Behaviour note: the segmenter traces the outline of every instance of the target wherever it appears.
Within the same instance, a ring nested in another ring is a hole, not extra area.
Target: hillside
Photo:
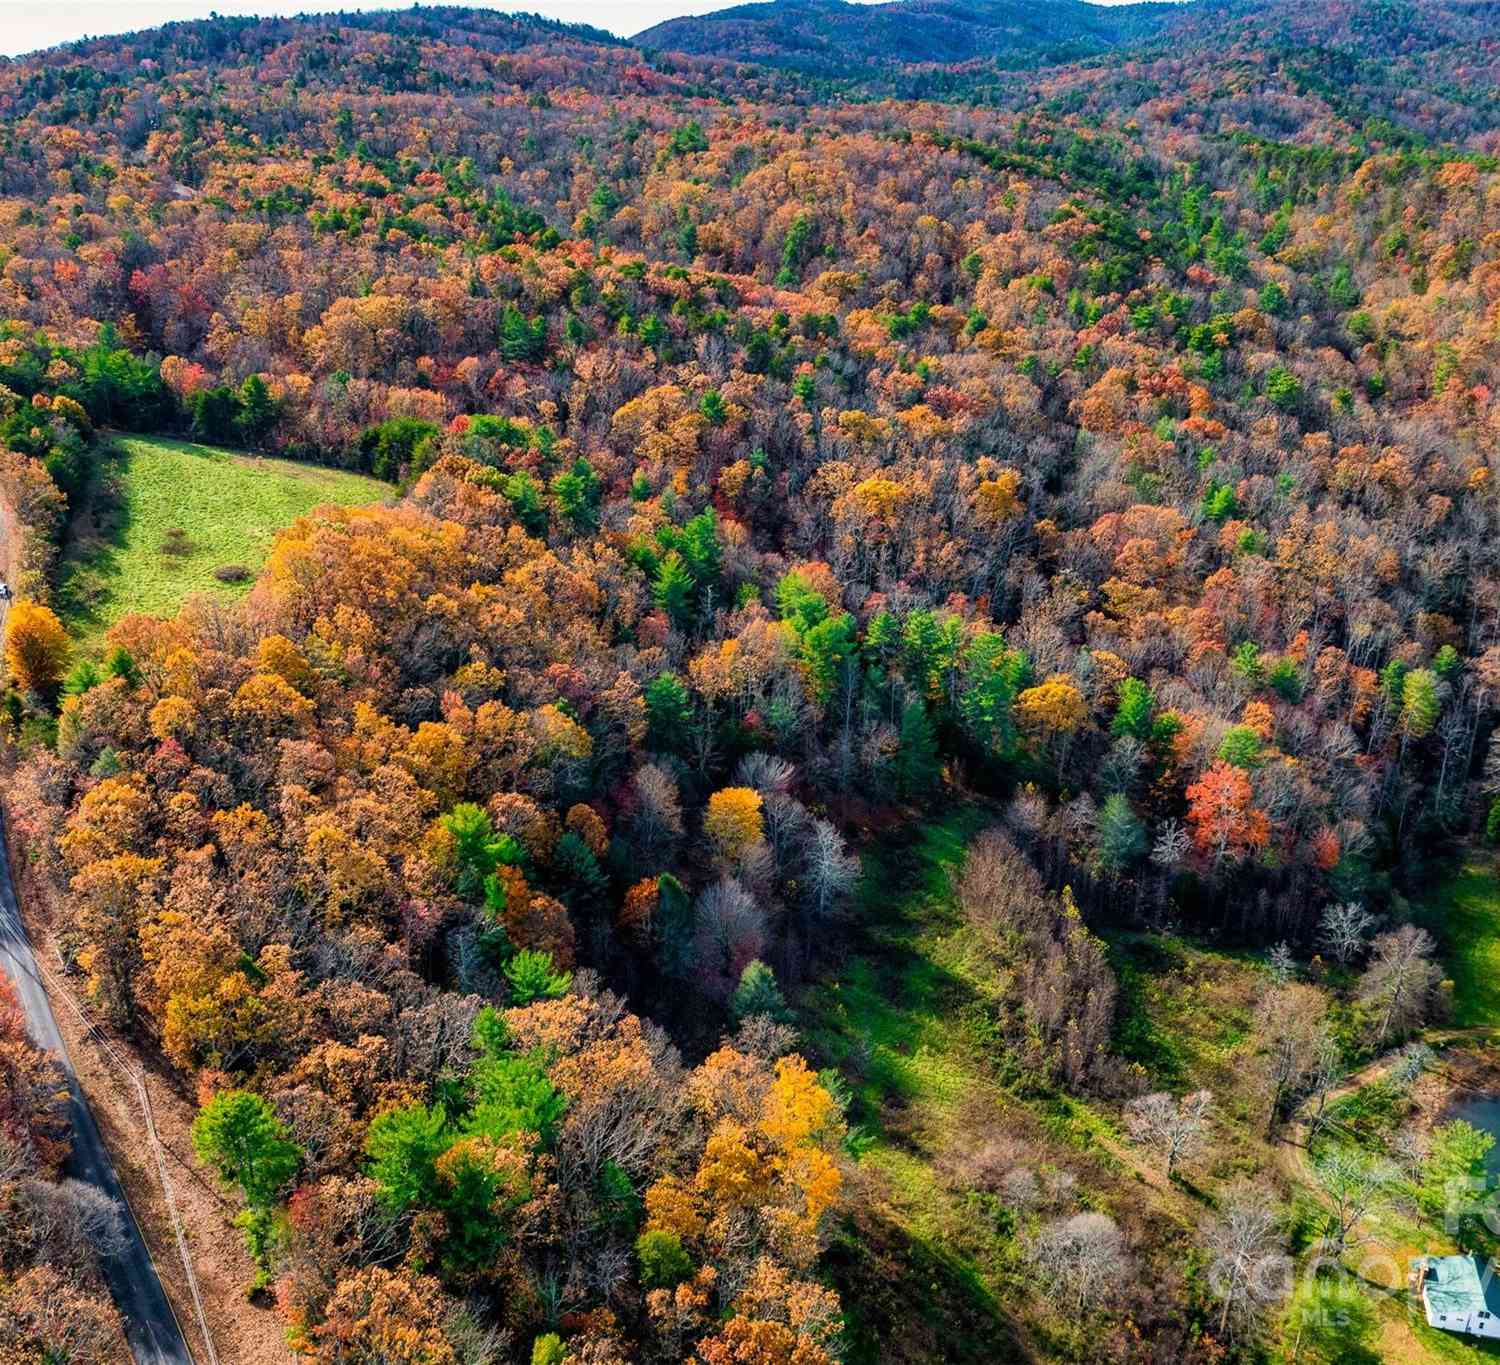
[[[1175,5],[1139,4],[1106,7],[1068,0],[1038,4],[1015,0],[908,0],[866,5],[833,0],[773,0],[769,3],[743,5],[705,15],[671,20],[637,34],[632,42],[650,48],[788,67],[824,74],[852,74],[870,66],[897,63],[953,64],[993,58],[1008,66],[1033,65],[1106,50],[1155,33],[1173,16]]]
[[[54,960],[95,1019],[198,1119],[191,1147],[212,1303],[307,1361],[442,1365],[916,1365],[938,1360],[1197,1365],[1476,1359],[1463,1340],[1413,1324],[1403,1278],[1411,1254],[1496,1249],[1482,1218],[1445,1202],[1493,1158],[1453,1105],[1497,1084],[1485,966],[1495,958],[1500,777],[1500,47],[1493,0],[1218,0],[1172,11],[939,5],[756,7],[631,44],[527,18],[453,9],[181,24],[0,63],[0,493],[26,562],[6,623],[0,781],[29,908],[53,907]],[[101,1365],[38,1308],[52,1284],[101,1309],[98,1260],[57,1210],[45,1075],[20,1049],[0,1088],[0,1352]]]

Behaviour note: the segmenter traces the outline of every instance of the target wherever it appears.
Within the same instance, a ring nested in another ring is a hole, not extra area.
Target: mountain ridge
[[[635,34],[631,41],[649,48],[782,66],[830,75],[890,63],[956,64],[974,60],[1009,59],[1051,60],[1089,55],[1153,36],[1185,8],[1181,4],[1152,2],[1107,6],[1076,0],[1054,0],[1042,6],[1019,0],[981,0],[970,5],[949,0],[895,0],[880,4],[859,4],[841,0],[764,0],[702,15],[671,19]]]

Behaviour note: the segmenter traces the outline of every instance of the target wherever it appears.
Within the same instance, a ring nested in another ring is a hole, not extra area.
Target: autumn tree
[[[710,796],[704,820],[704,832],[718,856],[728,863],[736,863],[762,845],[764,837],[762,811],[763,801],[759,793],[749,788],[732,787],[719,790]]]
[[[18,687],[48,699],[56,692],[66,670],[69,648],[66,632],[57,616],[47,607],[37,602],[22,600],[14,603],[7,614],[5,654],[7,668]]]
[[[456,1365],[458,1358],[440,1327],[444,1296],[438,1282],[426,1276],[371,1265],[342,1280],[327,1306],[326,1320],[314,1330],[315,1358],[322,1365],[358,1360],[379,1361],[389,1365]]]
[[[1241,768],[1219,760],[1196,781],[1185,789],[1189,807],[1188,816],[1197,848],[1217,866],[1227,861],[1237,861],[1265,846],[1269,839],[1269,823],[1265,813],[1254,808],[1250,778]]]

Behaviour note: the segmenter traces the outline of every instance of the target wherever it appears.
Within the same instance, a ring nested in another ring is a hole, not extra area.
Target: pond
[[[1494,1137],[1497,1141],[1485,1158],[1486,1173],[1493,1178],[1500,1179],[1500,1093],[1469,1093],[1455,1099],[1443,1111],[1443,1121],[1464,1120],[1477,1129]]]

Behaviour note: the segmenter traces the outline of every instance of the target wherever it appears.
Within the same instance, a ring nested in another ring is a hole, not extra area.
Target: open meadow
[[[171,616],[189,594],[203,592],[233,599],[249,591],[278,531],[321,503],[371,504],[389,495],[389,486],[368,477],[319,466],[257,456],[169,438],[122,436],[115,441],[119,454],[104,464],[66,546],[58,594],[64,619],[78,649],[91,653],[109,626],[129,612]]]

